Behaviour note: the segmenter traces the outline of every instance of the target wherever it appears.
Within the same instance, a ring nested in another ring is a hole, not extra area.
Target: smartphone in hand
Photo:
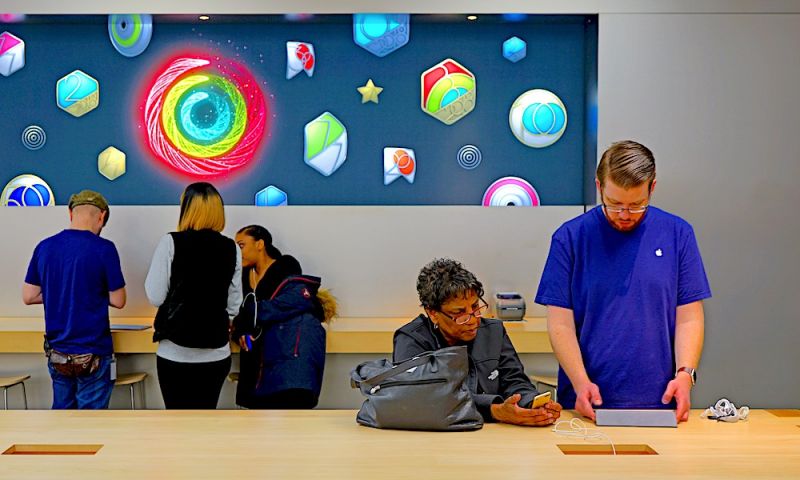
[[[536,396],[532,402],[531,409],[538,408],[542,407],[550,401],[551,397],[551,392],[548,391],[543,393]]]

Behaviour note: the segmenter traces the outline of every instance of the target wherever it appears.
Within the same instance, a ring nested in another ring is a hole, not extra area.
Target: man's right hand
[[[595,421],[595,416],[594,407],[602,405],[602,400],[599,388],[596,384],[589,382],[577,388],[576,389],[576,396],[575,409],[583,416]]]

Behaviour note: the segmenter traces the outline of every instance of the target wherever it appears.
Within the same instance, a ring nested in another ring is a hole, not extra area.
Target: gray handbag
[[[468,372],[467,346],[456,346],[425,353],[404,362],[395,364],[386,359],[370,361],[358,365],[351,373],[351,386],[359,389],[366,397],[356,417],[358,424],[376,428],[441,431],[460,431],[481,429],[483,420],[474,403],[466,383]]]

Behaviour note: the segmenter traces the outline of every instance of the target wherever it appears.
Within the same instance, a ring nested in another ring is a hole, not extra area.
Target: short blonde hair
[[[178,227],[178,231],[210,229],[220,233],[225,227],[224,203],[221,196],[214,186],[206,182],[199,182],[188,185],[181,196],[181,206]]]
[[[615,184],[626,190],[647,183],[651,186],[656,176],[655,162],[653,154],[646,146],[633,141],[627,140],[613,143],[603,154],[597,168],[596,175],[601,187],[605,186],[605,179],[609,179]]]

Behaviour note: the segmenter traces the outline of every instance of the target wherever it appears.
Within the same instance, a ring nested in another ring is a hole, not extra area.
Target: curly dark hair
[[[472,273],[464,268],[458,261],[446,258],[439,258],[433,260],[422,268],[417,279],[417,291],[422,307],[431,310],[437,310],[441,308],[442,304],[452,298],[463,297],[469,292],[475,292],[479,297],[483,297],[484,292],[482,284]]]

